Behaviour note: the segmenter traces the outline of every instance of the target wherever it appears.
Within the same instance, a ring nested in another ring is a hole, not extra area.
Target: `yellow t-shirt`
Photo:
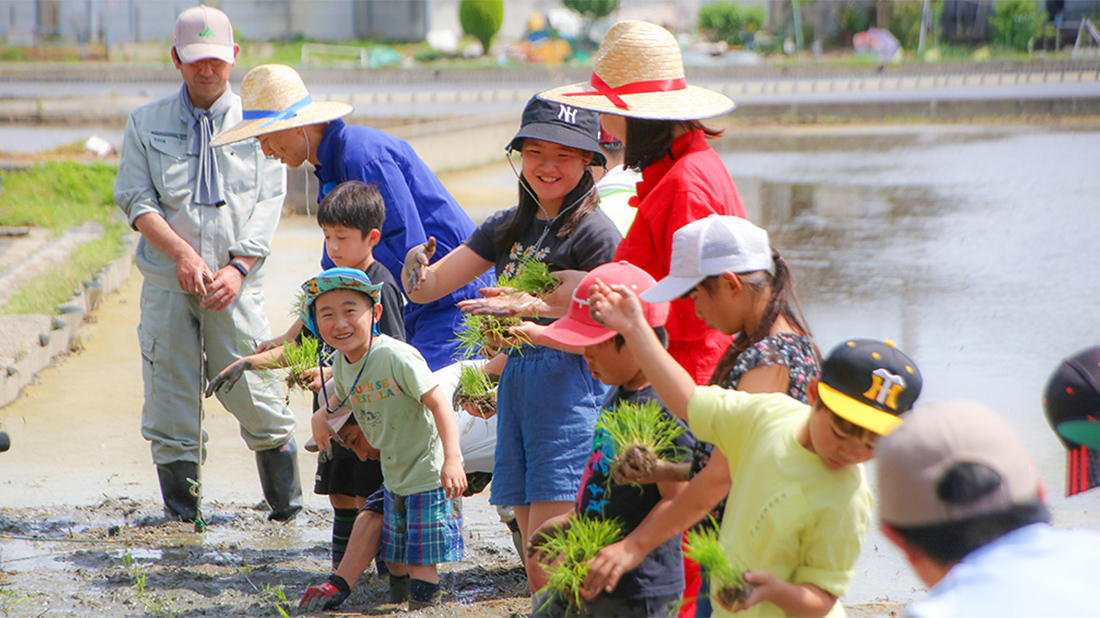
[[[857,558],[871,520],[872,499],[861,465],[830,471],[816,455],[797,443],[797,431],[809,416],[811,408],[783,394],[751,394],[714,387],[700,387],[695,390],[688,407],[689,425],[697,438],[717,445],[729,460],[732,485],[719,535],[729,555],[737,555],[749,570],[766,570],[781,579],[796,584],[813,584],[839,597],[847,593]],[[784,615],[775,605],[763,602],[736,617]],[[838,600],[828,616],[844,616],[844,610]],[[714,601],[714,616],[732,615]]]

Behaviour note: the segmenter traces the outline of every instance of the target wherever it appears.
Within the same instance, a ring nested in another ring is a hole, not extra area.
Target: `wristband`
[[[249,269],[242,263],[236,260],[232,260],[227,264],[233,267],[240,272],[243,278],[247,277],[249,273]]]

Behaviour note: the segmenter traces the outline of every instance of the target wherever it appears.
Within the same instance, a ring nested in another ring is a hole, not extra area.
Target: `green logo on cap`
[[[208,26],[203,32],[198,35],[203,38],[207,37],[211,37],[216,36]]]

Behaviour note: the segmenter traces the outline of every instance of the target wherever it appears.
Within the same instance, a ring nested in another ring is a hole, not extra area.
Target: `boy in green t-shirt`
[[[350,408],[362,432],[379,455],[384,478],[385,496],[381,552],[394,580],[410,577],[408,597],[410,610],[439,603],[441,594],[436,564],[463,559],[460,497],[466,486],[457,427],[451,402],[441,393],[425,360],[415,348],[389,337],[374,334],[374,326],[381,314],[380,284],[373,284],[361,270],[335,267],[303,283],[300,310],[302,321],[338,352],[332,366],[336,392],[325,392],[327,409],[334,412],[343,407]],[[319,447],[327,447],[331,434],[316,436]]]
[[[910,409],[920,392],[921,378],[915,364],[889,341],[850,340],[836,347],[822,363],[821,377],[808,387],[808,406],[782,394],[752,394],[713,387],[697,387],[690,375],[663,349],[642,317],[638,297],[625,287],[595,283],[588,302],[593,319],[620,332],[670,413],[687,420],[696,438],[716,444],[729,460],[731,485],[719,538],[728,556],[735,556],[749,569],[743,579],[756,587],[747,600],[730,607],[714,602],[715,615],[760,616],[785,615],[816,616],[844,616],[837,598],[846,594],[871,517],[871,497],[861,464],[872,459],[878,436],[887,434],[902,421],[897,416]],[[696,477],[682,493],[652,512],[627,538],[602,550],[591,563],[584,591],[586,596],[613,589],[621,575],[633,568],[652,548],[698,522],[714,503]],[[662,281],[681,278],[680,285],[690,290],[699,282],[691,277],[671,276]]]

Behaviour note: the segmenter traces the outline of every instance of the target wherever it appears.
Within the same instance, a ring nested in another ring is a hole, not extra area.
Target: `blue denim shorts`
[[[497,434],[494,469],[490,502],[495,505],[524,506],[540,501],[575,501],[584,465],[591,451],[595,421],[608,389],[592,377],[582,357],[549,348],[526,346],[521,356],[517,350],[511,351],[498,387]]]

